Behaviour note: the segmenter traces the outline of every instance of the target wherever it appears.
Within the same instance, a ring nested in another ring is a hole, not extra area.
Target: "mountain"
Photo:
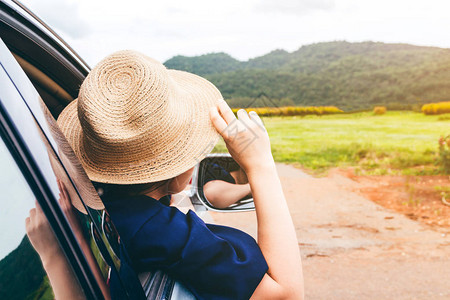
[[[253,103],[254,99],[262,94],[268,97],[274,105],[283,99],[284,103],[293,103],[297,105],[335,105],[345,110],[369,109],[377,105],[385,105],[394,109],[409,109],[427,102],[450,101],[450,49],[417,46],[405,44],[389,44],[377,42],[350,43],[343,41],[336,41],[303,46],[292,53],[279,49],[262,56],[245,61],[239,61],[224,53],[215,53],[194,57],[176,56],[164,63],[168,68],[188,71],[203,76],[215,84],[226,98],[235,106],[246,106]]]
[[[219,73],[223,73],[239,69],[240,64],[241,62],[233,58],[229,55],[224,53],[213,53],[194,57],[176,56],[170,59],[164,63],[169,69],[175,69],[187,71],[198,75],[202,76]]]
[[[0,299],[43,299],[51,295],[49,284],[44,270],[42,264],[38,255],[32,246],[27,236],[25,235],[19,246],[0,261]],[[42,297],[45,293],[46,297]],[[54,298],[46,298],[50,300]]]

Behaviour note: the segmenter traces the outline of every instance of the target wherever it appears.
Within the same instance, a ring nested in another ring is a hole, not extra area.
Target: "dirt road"
[[[337,173],[321,178],[314,178],[291,166],[279,164],[278,170],[296,229],[300,248],[302,254],[306,293],[307,299],[450,299],[450,228],[444,229],[431,228],[378,205],[353,191],[358,183]],[[213,217],[217,223],[237,227],[256,237],[256,217],[254,212],[244,213],[213,213]]]

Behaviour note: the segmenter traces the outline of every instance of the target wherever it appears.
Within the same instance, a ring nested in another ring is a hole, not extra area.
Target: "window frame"
[[[37,126],[38,122],[28,106],[25,99],[26,95],[37,93],[29,90],[29,86],[23,80],[24,73],[19,74],[17,62],[11,61],[12,55],[1,40],[0,41],[0,71],[4,75],[0,78],[9,78],[1,80],[0,99],[0,135],[25,179],[48,220],[62,249],[66,256],[85,294],[88,299],[104,299],[100,289],[69,224],[57,202],[57,195],[50,189],[48,180],[51,174],[42,174],[42,162],[37,160],[31,149],[36,150],[36,147],[44,147],[35,143],[36,137],[31,137],[29,132],[25,132],[18,122],[32,126]],[[10,99],[10,94],[14,93],[14,99]],[[17,102],[18,97],[23,101]],[[15,69],[12,64],[16,63]],[[47,136],[43,130],[42,133]]]

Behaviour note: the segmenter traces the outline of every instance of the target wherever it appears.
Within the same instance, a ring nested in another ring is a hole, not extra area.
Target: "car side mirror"
[[[221,153],[219,154],[210,154],[205,158],[195,167],[192,180],[191,193],[191,198],[194,205],[197,210],[202,210],[201,205],[207,209],[217,211],[247,211],[255,208],[251,191],[246,174],[231,156],[229,153]]]

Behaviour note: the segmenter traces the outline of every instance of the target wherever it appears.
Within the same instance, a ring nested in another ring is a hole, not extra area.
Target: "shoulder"
[[[166,206],[162,205],[159,201],[147,196],[136,196],[132,197],[120,197],[105,199],[104,200],[105,207],[112,219],[114,224],[123,240],[128,240],[134,236],[139,231],[142,226],[155,216],[159,214]]]
[[[130,255],[139,272],[156,268],[163,270],[176,279],[180,280],[204,299],[220,298],[226,295],[223,299],[240,299],[249,298],[268,268],[260,249],[255,240],[249,235],[239,230],[229,227],[204,223],[192,210],[184,214],[174,207],[170,207],[161,211],[145,224],[132,239],[129,247]]]

